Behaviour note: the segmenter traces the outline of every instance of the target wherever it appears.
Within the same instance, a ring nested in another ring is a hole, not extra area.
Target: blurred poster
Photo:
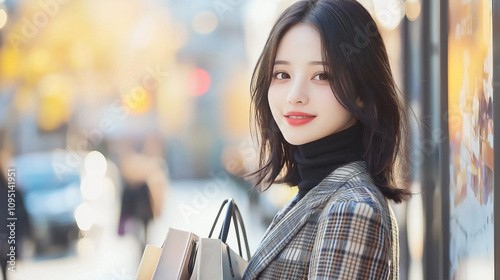
[[[493,156],[494,143],[493,134],[493,92],[492,15],[492,0],[449,0],[448,66],[449,106],[450,170],[450,279],[494,279],[494,258],[493,167],[494,163]]]

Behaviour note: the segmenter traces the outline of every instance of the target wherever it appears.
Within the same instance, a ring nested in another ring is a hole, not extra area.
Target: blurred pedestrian
[[[124,156],[121,165],[121,172],[123,180],[123,185],[121,209],[119,225],[118,231],[120,235],[125,235],[127,231],[132,229],[140,243],[141,251],[146,244],[148,232],[147,230],[150,221],[160,216],[163,210],[165,193],[169,188],[169,184],[163,160],[142,154],[131,153]],[[142,232],[137,232],[137,227],[129,225],[132,220],[140,221]]]
[[[407,170],[406,149],[407,118],[404,104],[395,84],[383,40],[373,19],[361,4],[353,0],[307,0],[297,2],[285,10],[274,25],[255,69],[252,81],[252,102],[260,140],[260,167],[253,175],[257,185],[268,187],[274,183],[286,183],[293,186],[298,185],[298,194],[274,218],[245,272],[244,279],[398,279],[399,246],[397,224],[388,201],[401,202],[410,196],[405,182],[398,182],[398,172]]]

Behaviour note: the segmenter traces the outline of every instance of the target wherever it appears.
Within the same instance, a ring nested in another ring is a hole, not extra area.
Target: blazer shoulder
[[[390,212],[388,202],[378,188],[376,187],[367,174],[360,174],[359,176],[355,176],[343,184],[331,198],[325,206],[324,211],[330,212],[334,211],[339,212],[338,204],[357,206],[362,206],[365,208],[369,208],[374,212],[373,214],[380,217],[384,223],[382,224],[390,225]],[[350,211],[350,209],[356,209],[356,207],[346,207],[341,211]]]

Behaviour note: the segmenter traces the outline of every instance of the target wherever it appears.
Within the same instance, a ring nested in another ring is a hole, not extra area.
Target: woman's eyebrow
[[[308,65],[324,65],[324,62],[322,61],[312,61],[308,63],[310,64]]]
[[[274,65],[290,65],[290,62],[282,60],[276,60],[274,63]]]
[[[274,65],[290,65],[290,62],[283,60],[276,60],[274,63]],[[324,65],[324,62],[322,61],[311,61],[307,64],[312,65]]]

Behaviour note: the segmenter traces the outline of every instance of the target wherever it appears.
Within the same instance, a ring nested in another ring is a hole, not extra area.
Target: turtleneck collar
[[[341,166],[354,161],[363,160],[364,153],[363,140],[363,130],[361,125],[355,124],[347,129],[308,143],[302,145],[298,145],[294,155],[297,170],[300,176],[300,182],[298,185],[299,190],[298,197],[300,199],[304,197],[306,193],[317,185],[328,175],[336,169]]]

